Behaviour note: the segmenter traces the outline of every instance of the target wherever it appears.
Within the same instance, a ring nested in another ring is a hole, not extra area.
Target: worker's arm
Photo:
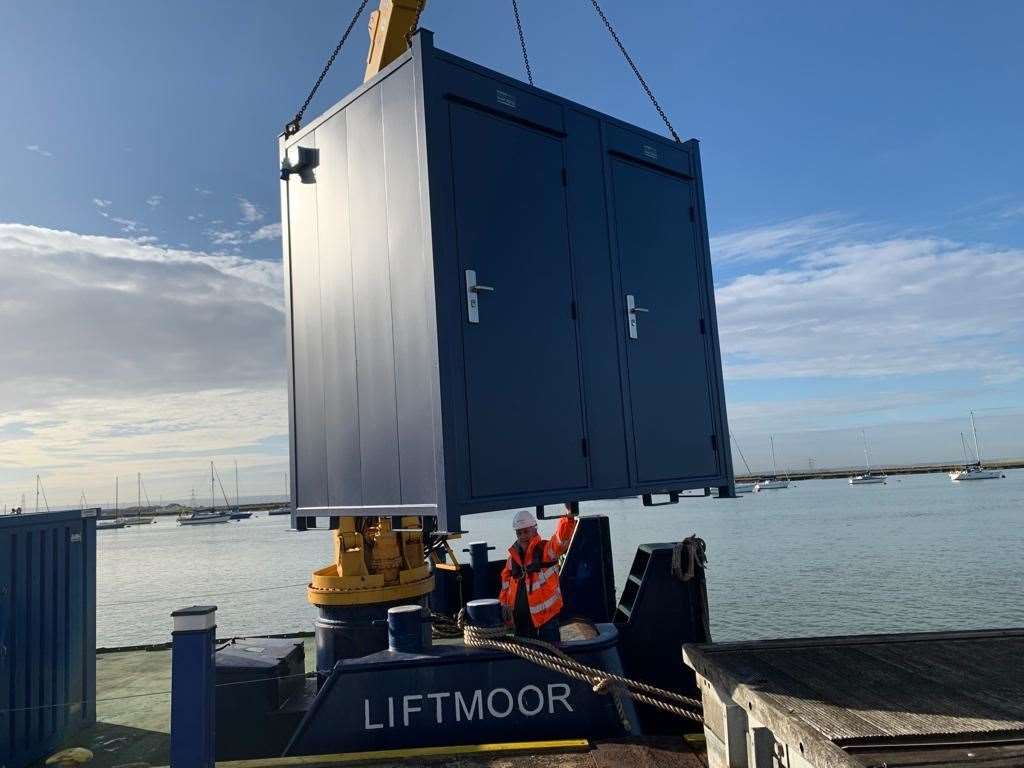
[[[545,548],[545,559],[549,561],[555,560],[566,552],[571,541],[577,522],[577,518],[571,515],[567,515],[560,518],[553,535],[547,542]]]
[[[512,624],[512,612],[513,608],[511,590],[511,578],[510,559],[507,559],[501,574],[501,589],[499,595],[499,601],[501,605],[504,620],[508,624]]]

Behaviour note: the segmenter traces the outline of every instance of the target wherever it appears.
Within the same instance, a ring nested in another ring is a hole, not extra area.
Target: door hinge
[[[712,434],[710,438],[711,445],[714,452],[718,452],[718,444],[716,435]]]
[[[581,448],[583,457],[589,457],[589,447],[587,438],[581,438]]]
[[[563,167],[561,170],[561,179],[563,187],[567,186],[567,169]]]
[[[578,309],[577,302],[573,299],[570,303],[570,310],[571,318],[575,320],[578,318]]]
[[[696,221],[695,220],[695,210],[694,206],[690,206],[689,209],[689,220],[692,222]]]
[[[699,318],[699,328],[700,332],[702,335],[706,333],[705,321],[703,318]]]

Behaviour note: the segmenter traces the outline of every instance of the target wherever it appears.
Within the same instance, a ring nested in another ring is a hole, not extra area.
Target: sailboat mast
[[[730,437],[733,443],[736,447],[739,453],[747,471],[748,475],[752,476],[753,474],[740,446],[732,434],[730,432]],[[287,473],[286,475],[286,487],[287,485]]]
[[[214,478],[214,465],[212,461],[210,463],[210,468],[211,472],[210,476],[211,490],[211,511],[212,513],[215,509]]]
[[[871,467],[869,455],[868,444],[866,437],[866,432],[862,429],[862,436],[864,448],[864,452],[866,468],[868,474],[872,473],[871,472]]]
[[[777,465],[775,452],[774,447],[774,440],[773,435],[770,437],[770,441],[771,451],[773,463],[773,475],[777,477],[778,475]]]
[[[119,519],[119,477],[115,475],[115,520]]]
[[[137,472],[137,518],[141,518],[141,472]]]
[[[970,412],[970,417],[972,428],[975,452],[978,463],[981,464],[981,454],[977,434],[974,414],[972,409]]]
[[[238,467],[237,460],[234,461],[235,479],[236,501],[236,507],[240,507],[239,500],[239,490],[238,471]]]

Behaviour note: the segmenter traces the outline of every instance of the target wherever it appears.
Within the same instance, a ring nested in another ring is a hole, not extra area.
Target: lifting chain
[[[526,44],[518,7],[517,0],[512,0],[512,6],[520,44],[521,48],[528,80],[530,85],[534,85],[531,67],[529,62]]]
[[[299,131],[302,118],[310,103],[346,41],[369,0],[361,0],[358,8],[328,60],[310,92],[292,120],[286,124],[284,131],[286,137],[290,137]]]
[[[669,131],[672,137],[677,143],[681,143],[681,139],[673,127],[664,111],[633,60],[628,53],[611,23],[601,8],[597,0],[591,0],[592,4],[617,46],[639,81],[641,85]]]

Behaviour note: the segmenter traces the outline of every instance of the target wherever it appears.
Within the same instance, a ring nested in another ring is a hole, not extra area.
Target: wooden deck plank
[[[837,742],[846,743],[956,734],[967,737],[997,734],[1024,734],[1024,629],[1007,629],[999,630],[761,641],[697,646],[693,655],[747,687],[743,694]]]

